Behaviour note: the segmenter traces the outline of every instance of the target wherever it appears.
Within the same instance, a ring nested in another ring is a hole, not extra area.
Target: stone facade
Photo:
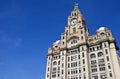
[[[115,40],[112,34],[111,30],[105,27],[102,27],[97,30],[95,35],[90,36],[89,33],[88,29],[86,26],[86,22],[78,7],[78,5],[75,5],[73,10],[68,18],[68,23],[66,27],[65,28],[65,32],[61,34],[61,39],[55,42],[48,50],[47,58],[46,71],[46,79],[120,79],[120,59],[118,55],[118,48],[116,44]]]

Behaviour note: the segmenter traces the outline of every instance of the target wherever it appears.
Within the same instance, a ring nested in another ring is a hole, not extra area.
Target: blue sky
[[[64,30],[65,27],[67,23],[67,19],[73,9],[73,8],[75,1],[77,1],[79,4],[80,9],[85,18],[87,23],[87,27],[89,28],[90,32],[90,34],[95,34],[95,31],[101,26],[105,26],[112,30],[114,37],[116,38],[117,44],[120,47],[120,18],[120,4],[119,6],[120,1],[119,0],[0,0],[0,79],[44,79],[45,77],[46,61],[46,56],[48,47],[52,45],[52,43],[59,39],[60,39],[60,34],[65,31]]]

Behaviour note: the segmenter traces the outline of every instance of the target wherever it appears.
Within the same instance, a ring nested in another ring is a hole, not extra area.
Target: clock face
[[[71,22],[72,27],[73,26],[77,24],[77,19],[72,19]]]

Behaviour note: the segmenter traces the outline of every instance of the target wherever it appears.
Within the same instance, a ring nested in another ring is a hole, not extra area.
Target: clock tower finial
[[[79,3],[75,2],[75,6],[78,6],[78,4]]]

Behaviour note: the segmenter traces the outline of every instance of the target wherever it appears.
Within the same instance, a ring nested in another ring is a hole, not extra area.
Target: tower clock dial
[[[71,20],[71,25],[73,26],[77,24],[77,19],[76,18]]]

